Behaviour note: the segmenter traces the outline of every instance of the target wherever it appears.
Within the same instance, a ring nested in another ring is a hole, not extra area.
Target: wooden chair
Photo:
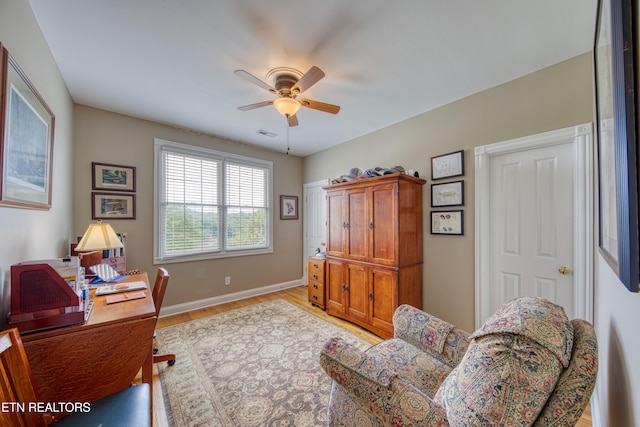
[[[86,426],[91,425],[114,426],[151,426],[150,399],[150,390],[148,384],[143,384],[132,386],[89,404],[82,402],[65,402],[64,408],[58,403],[59,408],[70,414],[66,416],[55,414],[45,406],[48,402],[40,402],[35,389],[30,366],[17,327],[0,332],[0,400],[3,404],[3,409],[0,413],[0,426],[47,426],[53,424],[57,426]]]
[[[152,292],[153,299],[156,310],[156,317],[158,318],[170,276],[166,269],[162,268],[158,268],[158,270]],[[167,360],[169,366],[174,365],[176,360],[176,354],[155,354],[159,351],[155,346],[154,348],[153,363],[159,363]],[[155,339],[155,332],[154,337]]]

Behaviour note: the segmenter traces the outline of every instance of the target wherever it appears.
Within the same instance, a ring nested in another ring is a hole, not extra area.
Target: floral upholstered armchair
[[[582,320],[569,321],[562,308],[542,298],[522,297],[507,303],[472,335],[435,317],[407,305],[399,306],[394,315],[394,338],[378,344],[363,352],[343,341],[335,338],[326,343],[321,354],[321,366],[333,380],[329,409],[329,425],[340,426],[573,426],[579,419],[593,392],[597,371],[597,342],[592,325]]]

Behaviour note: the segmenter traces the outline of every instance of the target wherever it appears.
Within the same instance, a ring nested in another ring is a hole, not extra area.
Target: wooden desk
[[[143,380],[152,388],[153,366],[153,336],[156,324],[156,312],[149,286],[145,291],[145,298],[106,305],[106,296],[95,296],[95,291],[91,291],[94,304],[89,320],[84,324],[54,329],[22,336],[24,347],[31,367],[36,388],[42,402],[91,402],[125,388],[131,384],[142,366]],[[128,281],[144,281],[149,285],[147,274],[141,273],[132,276],[121,283]]]

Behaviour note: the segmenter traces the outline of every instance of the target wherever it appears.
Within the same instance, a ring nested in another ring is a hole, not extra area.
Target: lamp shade
[[[111,249],[124,247],[122,243],[113,229],[110,225],[99,220],[95,223],[91,223],[75,249],[77,251],[87,251]]]
[[[292,98],[285,97],[281,97],[273,101],[273,104],[279,113],[286,117],[294,116],[300,108],[300,103],[296,100]]]

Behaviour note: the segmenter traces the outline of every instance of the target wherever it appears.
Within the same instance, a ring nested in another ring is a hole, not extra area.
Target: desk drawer
[[[325,299],[324,284],[311,280],[309,280],[308,287],[308,298],[310,303],[320,307],[324,309],[325,307]]]
[[[309,282],[314,281],[324,284],[325,282],[325,259],[310,258],[308,265],[308,278]]]

